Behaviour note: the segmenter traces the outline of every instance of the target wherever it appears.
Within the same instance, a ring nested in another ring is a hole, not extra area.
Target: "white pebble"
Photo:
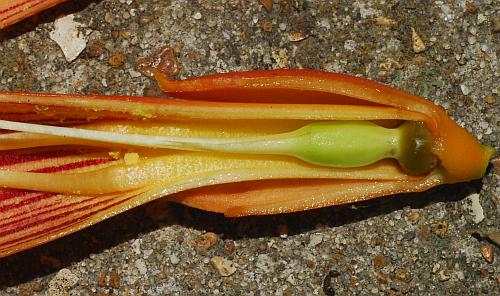
[[[479,195],[478,193],[474,193],[470,195],[469,195],[466,200],[470,203],[470,205],[468,204],[464,207],[469,210],[471,215],[473,216],[473,220],[475,224],[479,224],[480,222],[484,220],[485,216],[484,215],[484,211],[480,203],[479,199]]]
[[[141,246],[142,240],[140,239],[136,239],[131,245],[133,250],[136,255],[139,255],[141,252]]]
[[[481,24],[487,20],[487,18],[481,13],[479,13],[477,17],[477,20],[478,24]]]
[[[75,60],[86,47],[87,43],[87,39],[80,31],[81,28],[86,26],[85,25],[74,21],[74,15],[68,15],[58,19],[54,23],[54,30],[49,33],[49,37],[58,44],[62,51],[65,57],[68,62]]]
[[[68,290],[74,287],[78,283],[79,279],[76,275],[66,268],[59,271],[49,283],[48,286],[49,287],[47,293],[49,295],[55,296],[64,295],[68,295]]]
[[[237,268],[237,265],[233,262],[223,257],[219,256],[214,256],[210,261],[212,264],[217,270],[221,276],[226,277],[231,275],[236,272]]]
[[[460,86],[461,90],[464,95],[469,95],[471,91],[466,85],[462,84],[460,84]]]
[[[200,12],[196,12],[192,17],[197,20],[200,20],[202,18],[202,14]]]
[[[151,249],[147,249],[149,250],[144,250],[143,254],[143,258],[146,259],[150,257],[153,252],[153,250]]]
[[[286,280],[292,285],[294,286],[298,284],[297,283],[295,279],[293,274],[290,274],[287,278]]]
[[[320,244],[323,240],[323,235],[319,234],[311,234],[310,236],[310,240],[308,246],[312,248]]]
[[[137,259],[135,262],[135,265],[141,275],[142,275],[146,274],[147,270],[147,267],[145,261],[141,259]]]
[[[346,40],[344,44],[344,48],[349,51],[355,51],[357,45],[355,41],[353,40]]]
[[[170,261],[172,265],[177,265],[180,261],[180,260],[175,254],[171,254],[173,255],[170,255]]]

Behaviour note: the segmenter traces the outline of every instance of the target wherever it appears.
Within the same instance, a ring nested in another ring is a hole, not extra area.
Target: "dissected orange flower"
[[[15,93],[0,93],[0,120],[70,127],[75,131],[108,132],[118,136],[137,135],[159,137],[242,139],[286,133],[311,123],[340,121],[373,122],[388,128],[399,126],[403,122],[423,122],[432,138],[427,144],[439,162],[427,173],[416,175],[406,173],[395,160],[386,159],[361,167],[328,167],[312,164],[284,155],[237,154],[201,151],[181,151],[112,143],[88,139],[55,136],[41,133],[16,132],[0,134],[0,185],[7,188],[0,191],[0,255],[5,256],[71,233],[134,207],[163,196],[186,205],[231,216],[258,215],[283,213],[354,202],[397,193],[423,191],[440,184],[459,182],[480,178],[484,173],[493,149],[481,145],[465,130],[449,119],[443,109],[422,98],[408,94],[378,83],[346,75],[306,70],[272,70],[219,74],[183,80],[172,80],[151,67],[151,72],[164,92],[177,99],[161,99],[133,97]],[[462,161],[463,155],[468,155],[468,162]]]

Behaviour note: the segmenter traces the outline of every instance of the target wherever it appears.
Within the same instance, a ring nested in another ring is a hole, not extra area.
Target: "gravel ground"
[[[426,193],[395,196],[352,205],[279,216],[235,219],[157,201],[55,242],[0,260],[0,295],[183,295],[187,292],[196,295],[430,295],[499,295],[500,259],[491,257],[500,252],[498,246],[470,235],[477,230],[490,231],[499,230],[499,175],[491,169],[482,181],[439,187]],[[499,122],[499,67],[500,5],[496,0],[458,1],[408,1],[388,0],[322,1],[278,0],[270,13],[256,0],[207,1],[105,0],[101,1],[72,1],[22,22],[0,33],[0,90],[75,93],[119,94],[161,96],[155,84],[135,71],[137,58],[149,55],[166,45],[174,48],[181,68],[180,77],[238,70],[280,68],[311,68],[364,76],[428,98],[445,107],[451,116],[485,143],[498,148]],[[79,42],[71,40],[84,50],[72,61],[51,38],[58,29],[54,21],[63,15],[74,15],[64,19],[79,26]]]

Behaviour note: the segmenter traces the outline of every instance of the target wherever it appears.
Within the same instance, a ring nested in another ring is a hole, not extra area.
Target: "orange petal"
[[[125,96],[106,96],[22,93],[0,93],[0,115],[2,119],[22,121],[53,121],[57,119],[60,123],[105,119],[131,119],[163,121],[168,120],[232,120],[255,119],[261,120],[268,119],[327,120],[373,120],[386,119],[409,120],[425,120],[426,116],[418,113],[385,106],[360,106],[324,104],[232,103],[163,99]]]
[[[321,180],[317,179],[285,180],[271,180],[235,183],[204,187],[178,193],[170,196],[169,200],[200,209],[222,213],[226,216],[235,217],[253,215],[265,215],[286,213],[357,202],[377,197],[399,193],[424,191],[441,183],[440,175],[436,173],[424,179],[408,181],[346,180]]]
[[[43,10],[47,9],[67,0],[10,0],[8,1],[0,1],[0,30],[21,20],[37,13]]]

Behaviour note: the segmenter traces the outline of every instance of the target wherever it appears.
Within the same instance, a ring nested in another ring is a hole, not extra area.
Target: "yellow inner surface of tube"
[[[368,166],[357,168],[336,168],[315,166],[290,157],[283,156],[241,155],[216,153],[177,151],[165,149],[126,147],[103,143],[93,143],[89,141],[26,133],[0,134],[0,149],[25,148],[43,145],[66,145],[105,146],[110,156],[123,157],[112,165],[82,172],[48,173],[35,173],[18,171],[0,170],[0,184],[7,187],[63,193],[84,194],[100,194],[133,190],[159,184],[167,186],[206,176],[200,183],[205,182],[205,185],[259,179],[310,178],[354,179],[377,180],[411,180],[417,178],[403,174],[394,160],[384,160]],[[291,131],[304,125],[304,121],[292,120],[288,121],[258,121],[252,122],[244,121],[224,122],[190,123],[186,122],[164,123],[115,121],[111,122],[99,122],[78,126],[78,128],[133,134],[190,137],[225,138],[250,137]],[[120,150],[127,151],[121,155]]]

